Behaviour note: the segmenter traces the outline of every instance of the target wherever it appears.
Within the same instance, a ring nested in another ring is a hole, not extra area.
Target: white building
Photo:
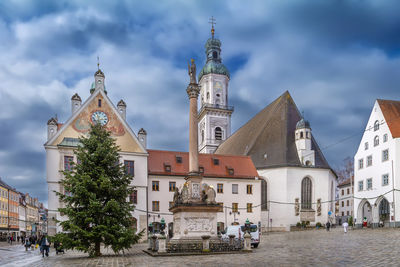
[[[233,156],[209,154],[199,154],[199,169],[203,176],[203,182],[214,187],[216,191],[216,202],[221,205],[221,209],[217,216],[218,231],[222,230],[228,225],[235,223],[243,225],[248,218],[252,223],[257,224],[261,221],[261,181],[258,177],[257,171],[252,162],[250,157],[244,156]],[[149,155],[148,160],[149,175],[148,186],[149,190],[148,194],[149,222],[154,225],[156,232],[159,228],[159,222],[163,217],[168,225],[173,221],[173,216],[169,209],[173,203],[173,196],[176,188],[182,188],[189,169],[188,162],[189,157],[187,152],[183,152],[152,150],[148,150]]]
[[[400,162],[397,158],[400,154],[400,101],[382,100],[376,100],[373,107],[357,152],[354,157],[354,172],[355,176],[354,181],[355,186],[354,199],[354,213],[357,219],[356,223],[359,227],[365,219],[370,226],[376,227],[380,221],[388,225],[394,225],[399,226],[400,218],[400,193],[395,189],[400,188]]]
[[[19,235],[22,236],[26,236],[27,228],[27,224],[26,209],[25,195],[22,193],[18,193],[20,194],[19,201],[19,205],[18,207],[19,211],[18,216],[19,214]]]
[[[274,231],[287,231],[299,221],[309,221],[312,226],[319,222],[323,224],[334,219],[335,207],[335,192],[337,181],[336,175],[331,169],[311,132],[310,124],[302,118],[290,94],[286,92],[257,114],[218,147],[215,153],[220,154],[247,155],[251,157],[259,175],[263,180],[261,192],[262,205],[261,224],[264,229],[268,228]],[[327,215],[331,211],[331,216]]]
[[[349,179],[343,182],[338,185],[339,195],[339,212],[337,215],[337,222],[340,224],[346,221],[348,221],[348,219],[351,215],[354,219],[353,212],[354,203],[353,205],[354,182],[354,177],[352,182],[350,179]]]
[[[95,80],[90,88],[91,96],[82,104],[81,98],[76,94],[71,98],[71,115],[65,123],[59,123],[56,118],[51,118],[48,122],[48,139],[44,146],[46,151],[46,169],[48,188],[48,218],[48,229],[50,236],[62,230],[55,220],[66,220],[57,210],[63,205],[54,191],[65,193],[59,182],[63,179],[63,175],[61,171],[66,170],[71,168],[70,162],[77,160],[73,152],[79,142],[78,137],[83,135],[89,131],[91,123],[96,120],[104,125],[112,134],[121,150],[120,155],[121,162],[125,164],[129,173],[134,176],[132,186],[136,187],[135,192],[137,200],[136,209],[133,215],[136,220],[136,226],[139,230],[147,228],[146,223],[147,162],[147,153],[145,148],[146,142],[146,134],[144,130],[139,131],[139,138],[135,134],[125,120],[126,116],[126,104],[121,99],[118,103],[116,108],[107,95],[104,84],[105,77],[102,71],[98,70],[94,76]]]

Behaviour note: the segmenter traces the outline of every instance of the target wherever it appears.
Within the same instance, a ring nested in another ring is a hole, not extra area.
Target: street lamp
[[[237,219],[236,218],[236,214],[240,215],[240,212],[238,211],[230,211],[229,213],[231,216],[233,212],[234,218],[234,223],[232,224],[235,224]]]
[[[165,227],[165,221],[163,217],[161,220],[161,225],[160,226],[161,232],[160,233],[161,235],[165,235],[164,231]]]
[[[251,224],[249,220],[248,219],[247,217],[245,224],[245,227],[244,228],[247,233],[250,233],[250,224]]]

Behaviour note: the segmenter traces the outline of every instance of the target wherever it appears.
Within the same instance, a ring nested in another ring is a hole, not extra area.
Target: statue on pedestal
[[[190,77],[190,83],[193,84],[197,84],[196,73],[196,66],[194,62],[194,59],[191,59],[191,64],[188,63],[188,73]]]

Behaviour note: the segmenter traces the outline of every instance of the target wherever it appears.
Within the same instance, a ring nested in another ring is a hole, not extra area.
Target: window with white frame
[[[389,160],[389,153],[388,149],[384,150],[382,152],[382,161],[386,161]]]
[[[374,131],[378,131],[379,129],[379,122],[377,119],[374,124]]]
[[[388,185],[389,179],[389,174],[385,174],[383,175],[382,176],[382,184],[383,186]]]
[[[367,190],[373,189],[372,188],[372,178],[368,178],[367,181]]]
[[[367,157],[367,167],[370,166],[372,166],[372,155],[371,155]]]
[[[374,146],[378,146],[379,144],[379,136],[378,135],[374,137]]]
[[[363,167],[363,159],[359,159],[358,164],[359,162],[358,167],[360,169],[364,168]]]
[[[232,194],[238,194],[238,184],[232,184]]]
[[[387,142],[388,138],[388,136],[389,135],[385,134],[383,136],[383,142]]]
[[[358,191],[362,191],[363,189],[363,181],[359,181],[358,184]]]
[[[368,146],[369,146],[367,141],[366,143],[365,141],[365,150],[368,150]]]

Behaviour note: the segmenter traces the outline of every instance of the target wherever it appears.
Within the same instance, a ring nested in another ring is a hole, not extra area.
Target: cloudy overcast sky
[[[29,192],[47,204],[47,186],[45,178],[45,158],[46,124],[48,119],[56,114],[62,123],[70,117],[70,98],[76,92],[86,101],[99,55],[101,67],[106,76],[106,87],[114,104],[123,97],[127,104],[127,119],[135,133],[142,127],[148,131],[148,147],[154,149],[188,150],[188,102],[185,90],[188,82],[187,60],[195,58],[199,70],[205,62],[204,45],[210,34],[209,16],[217,18],[216,35],[222,42],[223,63],[231,70],[229,101],[235,108],[232,118],[233,132],[264,107],[288,90],[311,124],[314,135],[332,167],[337,168],[345,157],[354,155],[374,101],[378,98],[399,100],[400,82],[400,2],[395,0],[377,1],[360,0],[336,1],[180,1],[61,1],[30,1],[0,1],[0,178],[23,192]]]

